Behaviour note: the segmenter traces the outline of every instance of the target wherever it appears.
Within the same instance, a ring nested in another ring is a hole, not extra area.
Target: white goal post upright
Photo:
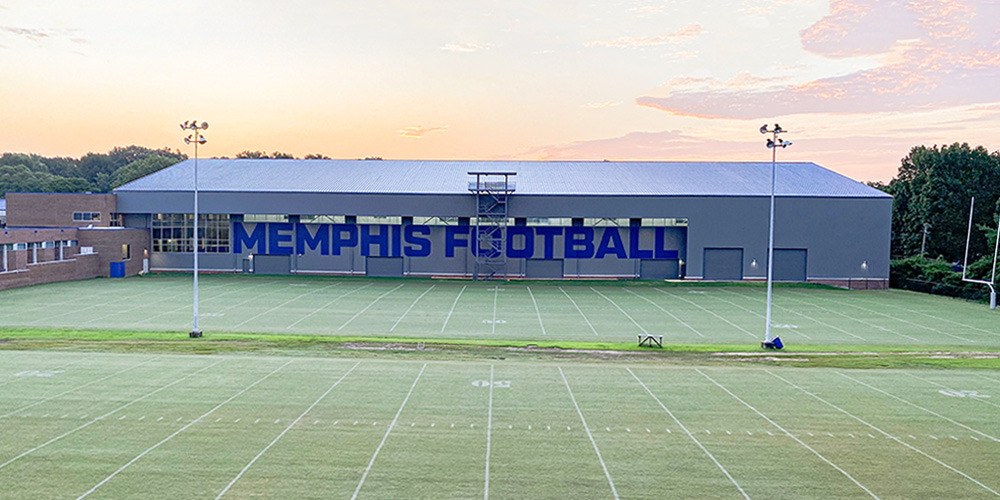
[[[970,205],[970,211],[966,245],[962,273],[962,281],[987,285],[990,290],[990,310],[996,310],[997,299],[995,283],[997,258],[1000,247],[1000,220],[998,220],[998,225],[997,238],[995,243],[994,256],[990,280],[989,281],[983,280],[969,279],[965,276],[968,263],[968,258],[969,246],[971,239],[971,232],[973,217],[975,198],[972,197]]]

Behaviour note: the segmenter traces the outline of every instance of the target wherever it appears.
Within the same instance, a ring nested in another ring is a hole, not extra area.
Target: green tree
[[[897,176],[888,185],[876,186],[894,196],[892,254],[899,256],[911,256],[919,253],[925,223],[930,224],[931,228],[926,250],[929,257],[940,256],[951,262],[961,261],[964,253],[970,198],[976,196],[976,211],[973,223],[977,226],[989,225],[1000,197],[1000,153],[991,154],[981,146],[973,148],[966,144],[955,143],[949,146],[934,147],[916,146],[902,160]],[[974,238],[970,245],[970,261],[977,260],[987,252],[987,246],[983,238]]]
[[[174,157],[170,157],[154,154],[132,162],[125,166],[120,168],[115,172],[112,187],[115,188],[173,165],[181,160]]]

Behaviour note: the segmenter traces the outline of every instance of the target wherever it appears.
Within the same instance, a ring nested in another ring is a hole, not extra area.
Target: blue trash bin
[[[125,277],[125,262],[111,262],[109,271],[110,277],[115,278],[121,278]]]

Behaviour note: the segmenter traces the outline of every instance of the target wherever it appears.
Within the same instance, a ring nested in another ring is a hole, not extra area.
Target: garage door
[[[262,255],[258,254],[253,256],[253,270],[254,274],[273,274],[285,275],[290,274],[290,256],[284,255]]]
[[[728,281],[738,281],[743,279],[743,248],[706,248],[704,251],[704,271],[703,276],[705,280]]]
[[[773,279],[776,281],[806,281],[807,249],[774,249],[774,268]]]

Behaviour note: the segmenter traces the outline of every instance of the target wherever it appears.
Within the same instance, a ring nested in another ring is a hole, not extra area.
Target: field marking
[[[733,393],[696,367],[694,370],[758,415],[789,437],[810,451],[816,456],[829,465],[838,471],[843,475],[873,498],[878,499],[880,498],[872,492],[858,481],[852,476],[797,437],[792,434],[784,428],[751,405]]]
[[[907,338],[916,342],[923,343],[927,343],[927,341],[923,340],[888,329],[876,324],[865,321],[853,316],[831,309],[822,306],[813,302],[794,298],[787,295],[784,295],[786,299],[790,300],[818,308],[866,325],[891,334]]]
[[[539,322],[541,329],[543,335],[546,335],[545,327],[544,326],[538,305],[534,296],[529,286],[526,288],[532,300]]]
[[[558,288],[572,303],[577,310],[581,315],[590,329],[592,330],[596,337],[600,335],[598,333],[591,323],[587,317],[580,308],[572,297],[560,286]]]
[[[402,283],[382,294],[376,298],[370,303],[354,315],[338,328],[338,332],[341,330],[362,314],[374,305],[383,298],[387,296],[398,289],[405,285]]]
[[[137,322],[137,324],[145,323],[155,318],[165,315],[188,309],[192,307],[190,303],[159,313],[150,316]],[[266,283],[262,283],[257,285],[245,288],[239,288],[210,297],[204,297],[204,301],[215,299],[222,296],[243,291],[247,291],[256,288],[264,287]],[[238,283],[233,283],[234,285]]]
[[[346,372],[325,392],[316,400],[263,449],[239,472],[217,496],[216,500],[221,499],[258,459],[259,459],[290,430],[309,412],[335,388],[356,368],[360,365],[360,360]]]
[[[127,408],[132,405],[145,399],[150,397],[199,373],[219,364],[227,360],[223,359],[188,374],[177,380],[155,390],[130,402],[120,406],[75,428],[47,441],[16,456],[1,464],[0,469],[21,458],[47,446],[91,425],[112,415],[117,412]],[[144,416],[138,420],[144,420]]]
[[[496,315],[497,309],[498,293],[500,289],[499,286],[495,286],[494,289],[493,312],[492,320],[491,325],[491,334],[495,334],[496,326]]]
[[[64,363],[53,368],[47,371],[61,370],[63,372],[65,372],[67,368],[82,361],[84,358]],[[0,387],[15,382],[23,380],[31,379],[35,379],[37,377],[20,377],[15,375],[10,379],[0,383]]]
[[[446,327],[455,309],[460,298],[466,289],[468,285],[463,285],[463,286],[456,298],[450,310],[449,311],[441,328],[440,333],[444,333]]]
[[[619,496],[615,487],[612,479],[594,438],[569,385],[561,366],[557,366],[558,370],[571,397],[571,399],[583,425],[585,431],[592,444],[608,482],[615,499],[618,500]]]
[[[688,436],[712,461],[733,484],[737,488],[744,498],[750,500],[749,496],[738,483],[722,465],[697,439],[661,401],[647,386],[641,379],[634,374],[630,367],[625,368],[635,379],[671,418]],[[647,428],[647,433],[650,431]]]
[[[826,322],[819,320],[800,312],[794,309],[782,306],[774,306],[777,308],[785,310],[803,317],[809,320],[827,327],[841,332],[847,335],[863,341],[867,341],[866,339]],[[758,298],[748,294],[742,294],[721,288],[720,291],[741,297],[745,297],[760,301],[761,302],[766,302],[766,299]]]
[[[845,378],[846,378],[896,400],[913,407],[963,428],[995,442],[1000,442],[998,438],[972,428],[945,416],[894,395],[888,392],[878,388],[838,371],[833,372]]]
[[[80,324],[84,325],[92,323],[96,321],[109,318],[109,317],[121,315],[135,310],[144,308],[150,305],[147,303],[143,303],[138,306],[103,315]],[[222,285],[205,287],[210,291],[234,285],[235,283],[228,283]],[[186,305],[174,310],[185,309],[189,306]],[[227,293],[231,293],[239,290],[237,289]]]
[[[0,416],[0,419],[9,417],[28,409],[52,400],[94,384],[108,379],[130,370],[147,364],[159,359],[159,357],[154,357],[146,361],[129,367],[93,381],[86,383],[45,399],[36,402],[23,407],[17,410],[12,411]]]
[[[491,364],[490,369],[489,399],[488,412],[487,432],[485,472],[484,500],[488,500],[489,496],[490,465],[491,445],[492,415],[494,380],[494,365]]]
[[[916,376],[906,372],[902,372],[906,375],[936,386],[956,392],[959,392],[952,388],[936,382]],[[1000,405],[986,400],[980,396],[971,397],[971,399],[977,400],[983,403],[996,407],[1000,407]]]
[[[680,323],[704,339],[706,336],[692,326],[685,322],[675,315],[662,307],[658,304],[650,299],[635,292],[625,287],[625,291],[634,295],[648,302]]]
[[[675,295],[657,288],[656,291],[671,297],[676,298],[689,303],[704,311],[709,313],[736,328],[746,333],[756,339],[758,336],[752,333],[740,326],[719,315],[714,312],[709,310],[694,302],[677,295]]]
[[[359,483],[350,500],[355,500],[357,497],[366,479],[372,468],[379,453],[397,422],[401,413],[405,407],[413,391],[426,368],[427,364],[425,362],[417,375],[395,416],[392,422],[387,426],[387,430],[381,441],[377,447],[361,478]]]
[[[298,320],[286,327],[286,329],[290,329],[302,321],[309,318],[318,313],[327,307],[335,303],[341,299],[347,296],[359,291],[372,285],[373,283],[366,284],[367,285],[353,289],[345,293],[338,296],[324,305],[317,309],[304,316]]]
[[[914,322],[877,311],[852,304],[848,302],[844,302],[831,299],[824,297],[818,297],[819,299],[850,307],[882,316],[892,319],[892,320],[910,324],[917,327],[968,342],[973,343],[977,343],[977,341],[972,340],[945,332],[940,330],[922,325]]]
[[[614,301],[597,290],[593,287],[590,287],[590,289],[599,295],[607,300],[619,310],[623,314],[636,326],[645,334],[649,336],[649,332],[637,322],[623,309]]]
[[[436,284],[430,287],[414,300],[413,302],[394,324],[390,330],[390,332],[394,331],[397,326],[414,307],[419,301],[422,298],[434,288],[436,287]]]
[[[727,303],[761,318],[766,320],[766,316],[732,301],[725,299],[712,293],[711,298],[717,300]],[[792,333],[800,335],[808,339],[812,340],[812,337],[800,331],[794,331],[788,330]],[[728,291],[723,289],[720,291],[726,292]],[[772,321],[772,327],[776,326]],[[859,337],[852,335],[857,338],[864,340]],[[742,297],[742,295],[737,294],[737,295]]]
[[[86,307],[72,310],[56,314],[48,314],[33,321],[24,324],[29,325],[33,325],[41,321],[50,320],[59,317],[73,314],[77,314],[82,311],[99,307],[106,307],[108,303],[102,302]],[[139,297],[155,293],[160,293],[161,289],[155,289],[129,296],[129,300]],[[93,298],[93,295],[88,295],[87,298]]]
[[[1000,496],[1000,493],[994,490],[963,472],[924,452],[916,448],[911,445],[856,416],[834,404],[781,377],[765,368],[766,372],[779,379],[791,386],[839,411],[865,425],[892,440],[952,471],[966,478],[997,496]]]
[[[893,304],[882,304],[908,312],[918,314],[939,320],[945,322],[986,333],[990,335],[1000,336],[1000,333],[994,332],[973,326],[954,321],[929,314],[917,310],[913,310]]]
[[[170,435],[144,451],[102,480],[85,493],[76,498],[81,500],[89,495],[105,484],[138,460],[200,421],[213,413],[224,405],[248,391],[282,369],[295,360],[290,360],[238,392],[229,398],[176,431]]]
[[[235,329],[253,320],[272,312],[306,296],[320,291],[338,286],[342,283],[334,283],[334,284],[316,288],[308,292],[297,295],[297,296],[267,310],[252,316],[237,324],[231,327]]]

